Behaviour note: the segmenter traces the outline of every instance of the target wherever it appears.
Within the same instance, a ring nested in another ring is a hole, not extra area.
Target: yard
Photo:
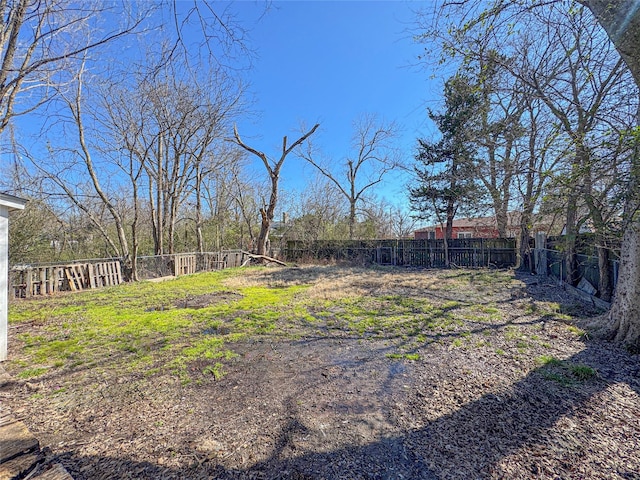
[[[194,275],[159,283],[146,282],[42,299],[15,302],[10,306],[9,359],[4,365],[16,381],[0,392],[2,398],[77,479],[145,478],[298,479],[438,479],[511,478],[640,479],[640,366],[638,358],[608,343],[594,340],[579,326],[594,313],[575,303],[553,284],[508,271],[373,269],[320,266],[295,268],[249,268]]]

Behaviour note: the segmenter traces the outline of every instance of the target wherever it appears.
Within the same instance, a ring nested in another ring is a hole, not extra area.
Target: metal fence
[[[598,257],[580,254],[576,254],[577,274],[577,278],[586,280],[597,289],[600,281]],[[552,276],[563,282],[567,282],[567,275],[566,256],[564,252],[556,250],[545,249],[541,251],[546,255],[547,271],[539,273],[544,273],[549,276]],[[610,259],[609,264],[610,277],[613,283],[612,287],[616,286],[618,278],[619,261]]]
[[[446,264],[446,256],[443,240],[372,240],[368,241],[316,241],[312,242],[288,241],[283,253],[285,260],[294,262],[315,261],[340,261],[386,265],[426,267],[427,268],[443,268]],[[473,239],[453,239],[448,242],[449,263],[461,267],[493,267],[504,268],[514,266],[516,262],[516,247],[514,239],[490,239],[477,238]]]
[[[244,264],[248,257],[248,252],[240,250],[227,250],[219,252],[189,253],[171,254],[151,256],[143,256],[137,257],[137,270],[139,279],[150,279],[180,274],[219,270],[227,268],[238,267]],[[194,268],[186,271],[177,268],[180,264],[180,258],[191,257],[195,258]]]

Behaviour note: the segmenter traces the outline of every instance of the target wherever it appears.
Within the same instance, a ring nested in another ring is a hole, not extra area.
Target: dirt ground
[[[281,284],[310,283],[318,298],[346,289],[375,298],[390,294],[428,300],[435,305],[450,305],[456,320],[451,327],[425,330],[420,336],[360,333],[328,321],[289,338],[262,336],[232,346],[238,356],[224,365],[226,375],[217,381],[210,376],[186,385],[167,374],[147,376],[137,373],[79,370],[35,381],[17,380],[2,392],[0,398],[24,421],[76,479],[451,479],[501,478],[516,479],[640,479],[640,359],[606,342],[591,339],[574,325],[596,313],[579,306],[557,286],[529,275],[514,275],[499,283],[475,278],[475,274],[431,271],[299,268],[275,269],[245,278],[243,282]],[[205,306],[207,298],[185,298],[185,306]]]

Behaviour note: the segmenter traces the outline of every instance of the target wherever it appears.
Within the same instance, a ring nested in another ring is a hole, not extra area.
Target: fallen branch
[[[253,254],[248,252],[242,252],[250,258],[248,259],[258,259],[276,263],[283,266],[287,266],[287,264],[277,259],[264,255]],[[244,262],[243,262],[242,266],[245,266],[248,262],[246,261]]]

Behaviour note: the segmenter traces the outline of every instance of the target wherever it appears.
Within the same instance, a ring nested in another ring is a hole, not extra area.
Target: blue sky
[[[398,145],[409,158],[412,154],[417,137],[434,130],[427,119],[426,106],[437,108],[443,80],[430,78],[429,72],[416,66],[418,56],[425,47],[413,42],[410,30],[414,28],[415,10],[424,4],[417,2],[393,1],[288,1],[273,3],[267,14],[256,23],[252,23],[261,7],[253,2],[239,2],[235,7],[250,29],[251,44],[257,51],[258,57],[250,74],[250,91],[255,102],[253,106],[258,114],[239,123],[238,129],[245,142],[268,153],[280,151],[283,134],[295,138],[303,121],[308,127],[320,122],[321,128],[313,141],[337,162],[348,153],[353,130],[352,123],[360,114],[375,113],[385,120],[397,122],[401,129]],[[300,161],[292,157],[287,159],[282,175],[282,186],[288,189],[303,188],[301,180],[314,174],[310,167],[300,168]],[[403,203],[406,179],[394,178],[388,183],[382,195],[394,203]]]
[[[397,144],[406,159],[411,160],[418,137],[432,133],[435,129],[427,117],[426,107],[439,108],[443,82],[441,78],[430,79],[431,72],[417,64],[417,58],[424,50],[424,45],[416,44],[411,37],[415,25],[415,11],[431,3],[399,1],[273,1],[265,14],[263,2],[243,1],[219,4],[237,12],[237,21],[249,31],[249,46],[257,55],[252,68],[246,72],[251,114],[238,121],[238,130],[246,143],[270,155],[279,155],[284,134],[293,142],[299,135],[302,122],[309,128],[316,123],[322,124],[313,141],[325,155],[340,163],[349,152],[354,123],[362,114],[376,114],[385,121],[397,123],[401,132]],[[281,172],[281,189],[291,192],[300,191],[317,175],[313,168],[291,154]],[[16,119],[18,135],[34,154],[46,159],[46,151],[38,152],[43,140],[38,135],[40,118],[26,116]],[[373,193],[397,205],[407,205],[406,176],[388,177],[388,182]],[[266,173],[261,164],[256,163],[254,178],[266,180]]]

